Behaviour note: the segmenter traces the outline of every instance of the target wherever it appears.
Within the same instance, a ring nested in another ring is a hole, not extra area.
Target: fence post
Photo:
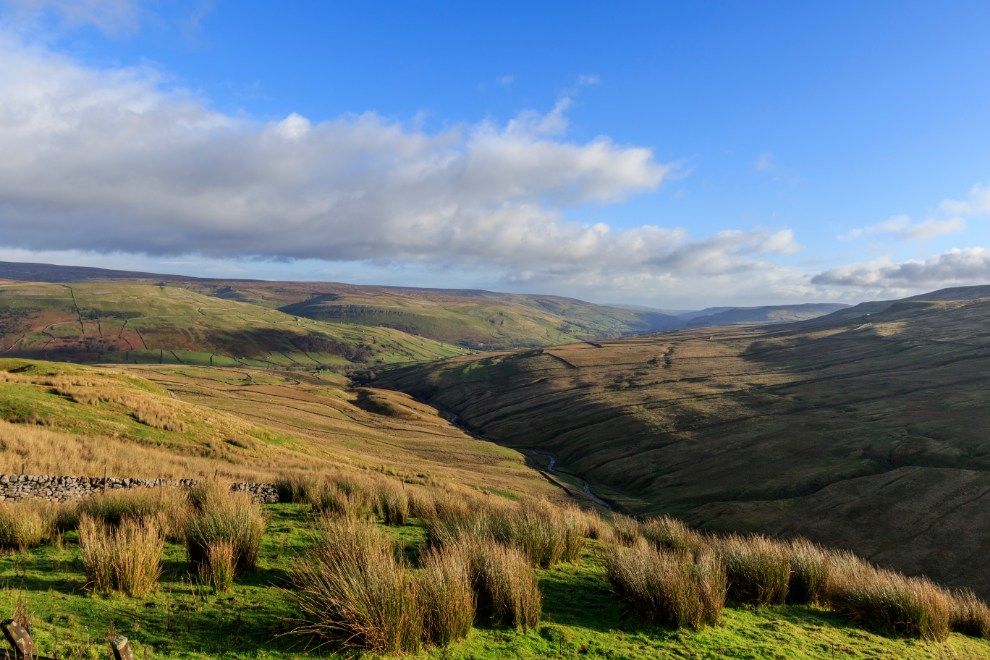
[[[29,632],[22,626],[12,619],[8,619],[1,624],[4,636],[9,644],[14,648],[14,658],[35,658],[34,644]]]
[[[119,635],[111,639],[110,643],[113,654],[115,660],[133,660],[133,653],[128,640],[125,636]]]

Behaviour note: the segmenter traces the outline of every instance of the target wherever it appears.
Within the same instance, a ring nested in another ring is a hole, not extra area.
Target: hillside
[[[478,290],[432,289],[362,285],[327,282],[282,282],[212,279],[92,268],[7,262],[0,262],[0,279],[67,284],[101,281],[153,285],[162,283],[220,299],[250,303],[296,316],[328,322],[390,328],[442,342],[473,348],[489,348],[551,345],[601,337],[617,337],[625,334],[682,327],[683,323],[677,317],[652,310],[637,310],[594,304],[566,297],[500,293]]]
[[[388,472],[412,480],[448,480],[483,490],[556,496],[560,492],[528,466],[517,451],[475,440],[437,415],[435,410],[399,393],[368,388],[351,389],[346,378],[335,374],[307,375],[296,372],[166,365],[117,366],[106,368],[16,359],[0,359],[0,474],[16,473],[96,476],[106,474],[131,477],[205,478],[217,475],[236,480],[269,481],[286,472],[320,473],[337,466]]]
[[[849,307],[845,304],[831,303],[809,303],[805,304],[764,306],[752,307],[730,307],[708,308],[703,310],[678,314],[687,327],[697,327],[742,324],[763,324],[784,323],[812,319]]]
[[[318,368],[363,363],[427,360],[464,353],[463,349],[387,328],[325,323],[297,317],[264,307],[207,296],[164,282],[157,284],[113,281],[64,284],[0,280],[0,356],[24,356],[87,362],[152,362],[233,366]]]
[[[947,290],[907,300],[849,308],[815,320],[776,328],[726,328],[697,330],[520,352],[469,356],[386,374],[375,384],[400,389],[451,413],[477,433],[510,446],[532,448],[555,455],[557,467],[586,479],[600,492],[631,512],[672,512],[708,529],[761,530],[778,534],[802,534],[832,545],[853,549],[875,561],[913,573],[925,573],[948,584],[968,584],[990,594],[990,578],[982,568],[990,531],[984,499],[990,492],[990,323],[990,286],[960,291]]]

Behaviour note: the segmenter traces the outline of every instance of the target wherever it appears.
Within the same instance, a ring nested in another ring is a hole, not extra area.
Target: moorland
[[[982,564],[988,522],[979,505],[987,491],[987,286],[851,307],[710,310],[701,316],[732,324],[685,328],[689,314],[614,308],[550,297],[297,283],[226,281],[6,263],[0,284],[0,473],[198,479],[192,491],[113,491],[70,503],[0,502],[0,608],[30,623],[43,652],[61,657],[100,656],[108,633],[122,632],[148,657],[270,657],[399,652],[448,657],[577,656],[986,657],[990,610],[968,590],[988,594]],[[277,483],[282,501],[262,505],[226,488],[231,480]],[[677,318],[679,329],[639,335],[664,318]],[[124,542],[142,553],[120,554]]]

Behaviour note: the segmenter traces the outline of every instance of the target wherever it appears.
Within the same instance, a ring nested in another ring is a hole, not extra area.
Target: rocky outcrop
[[[196,484],[196,480],[143,479],[108,477],[89,477],[42,475],[0,475],[0,501],[16,501],[32,498],[61,502],[109,490],[166,486],[188,488]],[[259,502],[279,502],[278,494],[274,485],[263,483],[239,482],[231,485],[233,491],[248,492]]]

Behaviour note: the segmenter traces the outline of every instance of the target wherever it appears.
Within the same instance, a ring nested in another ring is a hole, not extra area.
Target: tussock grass
[[[825,590],[831,565],[829,552],[805,539],[793,539],[788,544],[791,572],[787,591],[786,602],[793,604],[804,604],[823,605],[826,599]]]
[[[629,612],[652,623],[678,628],[683,627],[700,628],[705,625],[714,625],[719,622],[726,601],[727,581],[725,569],[720,560],[711,552],[702,552],[696,560],[688,553],[658,548],[641,538],[631,548],[614,544],[606,558],[607,577],[614,592]]]
[[[639,533],[656,547],[683,554],[692,554],[707,544],[704,537],[676,518],[664,515],[648,518],[640,524]]]
[[[186,523],[185,541],[190,560],[198,567],[209,562],[210,548],[221,543],[230,543],[234,549],[234,566],[237,574],[255,567],[266,525],[266,521],[261,507],[254,502],[248,493],[232,492],[223,486],[215,484],[202,484],[190,491],[190,498],[194,509]]]
[[[394,542],[385,532],[369,522],[345,518],[326,518],[321,521],[317,542],[294,566],[291,573],[293,594],[303,619],[295,631],[312,636],[323,643],[331,643],[341,647],[358,647],[382,653],[414,652],[421,648],[423,625],[415,585],[397,554]]]
[[[410,515],[417,518],[424,519],[434,519],[437,515],[437,510],[435,502],[436,498],[430,490],[419,486],[411,486],[406,489],[409,502]]]
[[[403,487],[402,483],[391,479],[378,479],[370,491],[370,497],[375,514],[380,517],[386,525],[404,525],[408,520],[410,513],[410,507],[409,498]]]
[[[84,514],[79,520],[79,540],[82,561],[91,589],[103,593],[119,590],[131,596],[144,597],[156,589],[161,570],[161,562],[164,550],[164,539],[154,520],[126,519],[115,527]]]
[[[542,597],[535,572],[528,557],[519,550],[502,544],[490,538],[478,537],[463,537],[450,547],[451,552],[462,553],[469,561],[472,585],[475,595],[479,614],[497,625],[505,625],[520,629],[535,628],[541,619]]]
[[[725,565],[728,578],[728,596],[730,600],[740,603],[761,606],[781,604],[786,600],[791,574],[791,559],[787,546],[760,535],[747,536],[731,535],[718,539],[716,543],[717,551]]]
[[[584,541],[584,520],[579,510],[573,507],[561,508],[543,500],[527,500],[517,503],[502,502],[498,500],[462,500],[463,504],[455,505],[445,498],[437,500],[436,513],[427,523],[428,538],[432,545],[447,546],[466,538],[491,539],[499,543],[519,549],[534,566],[547,568],[563,561],[574,561],[579,558]]]
[[[199,575],[202,582],[211,586],[215,592],[220,593],[227,592],[233,585],[236,573],[237,547],[231,540],[220,540],[207,545],[206,560],[199,565]]]
[[[862,626],[890,635],[942,641],[948,636],[952,601],[948,593],[925,578],[913,578],[875,567],[852,554],[844,553],[832,556],[826,588],[826,595],[829,606]]]
[[[641,530],[640,523],[634,518],[620,514],[612,513],[609,518],[613,531],[614,537],[621,543],[628,545],[634,544],[641,535]]]
[[[100,520],[113,527],[120,525],[125,519],[155,518],[161,531],[171,540],[181,540],[184,534],[185,524],[190,512],[189,500],[183,490],[170,487],[152,488],[117,489],[91,495],[74,502],[66,503],[61,506],[58,518],[59,529],[66,530],[76,527],[80,518],[84,515]]]
[[[33,500],[16,504],[0,503],[0,550],[26,550],[41,545],[50,539],[54,531],[54,520],[57,513],[57,508],[49,504]]]
[[[613,527],[597,511],[572,508],[574,512],[578,517],[582,526],[582,533],[586,538],[606,542],[610,542],[614,541],[616,537],[616,533]]]
[[[510,545],[514,545],[527,555],[534,565],[547,568],[563,561],[573,562],[580,557],[584,539],[583,528],[579,519],[571,510],[557,507],[544,500],[524,502],[515,511],[499,520],[501,525],[496,528],[496,539]]]
[[[975,637],[990,639],[990,607],[976,596],[971,590],[962,589],[952,592],[950,615],[950,626],[951,630]]]
[[[418,577],[418,595],[423,618],[423,637],[427,644],[444,646],[469,634],[476,612],[475,597],[472,587],[470,558],[458,547],[441,550],[431,548],[421,560],[421,571]]]

